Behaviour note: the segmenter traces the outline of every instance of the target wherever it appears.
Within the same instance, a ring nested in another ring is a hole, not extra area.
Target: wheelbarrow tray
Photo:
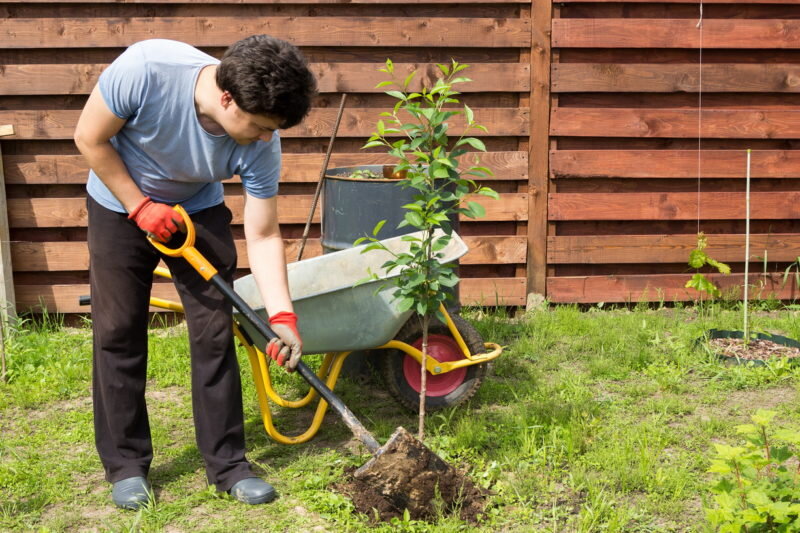
[[[393,296],[396,289],[390,280],[399,274],[399,268],[388,273],[382,265],[393,257],[388,251],[377,250],[361,253],[367,244],[287,264],[290,295],[298,318],[298,326],[303,342],[303,352],[307,354],[362,350],[378,347],[392,340],[414,311],[401,311]],[[235,281],[234,289],[263,319],[268,318],[252,273]],[[464,255],[469,249],[455,231],[450,242],[443,252],[442,263],[450,263]],[[234,312],[234,318],[256,346],[263,349],[267,341],[245,320],[240,320],[238,313]],[[411,244],[401,236],[380,241],[395,253],[408,251]],[[375,273],[377,279],[355,286],[358,282]],[[415,233],[411,236],[421,237],[421,233]]]

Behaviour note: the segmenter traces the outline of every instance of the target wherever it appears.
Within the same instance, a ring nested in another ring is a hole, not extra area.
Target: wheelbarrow
[[[412,310],[401,311],[394,300],[391,279],[397,272],[387,272],[383,265],[391,255],[386,251],[375,249],[363,254],[364,246],[359,246],[287,264],[289,288],[303,344],[303,354],[325,354],[316,376],[330,389],[334,389],[346,358],[354,352],[366,350],[379,356],[379,366],[389,391],[404,407],[418,410],[422,336],[419,323]],[[445,320],[431,322],[428,347],[426,410],[436,410],[463,402],[476,392],[487,372],[488,363],[502,354],[502,346],[482,340],[479,333],[459,315],[451,315],[442,305],[440,311]],[[319,395],[313,388],[300,400],[285,399],[275,390],[270,373],[270,358],[263,353],[268,340],[239,311],[234,310],[234,334],[246,351],[252,369],[262,420],[267,434],[276,441],[285,444],[303,443],[313,438],[321,427],[329,403],[319,399],[313,419],[307,430],[296,436],[283,435],[274,425],[269,401],[284,408],[299,408],[309,406]],[[247,275],[234,282],[233,291],[264,321],[268,317],[253,276]],[[443,263],[454,261],[466,253],[468,248],[457,234],[453,233],[450,243],[444,250]],[[407,250],[410,243],[401,236],[381,241],[390,251],[397,253]],[[182,312],[182,305],[171,301],[151,297],[151,306]],[[186,213],[177,205],[190,233],[183,246],[193,246],[193,228]],[[183,251],[152,242],[162,253],[179,257]],[[157,268],[154,274],[169,278],[169,270]],[[361,283],[372,274],[376,274],[369,282]]]

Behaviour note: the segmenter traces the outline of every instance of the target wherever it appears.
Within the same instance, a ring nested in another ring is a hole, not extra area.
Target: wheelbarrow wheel
[[[463,403],[475,394],[489,371],[488,362],[459,368],[439,375],[427,374],[426,383],[426,412],[435,411]],[[413,412],[419,412],[419,397],[421,386],[420,365],[413,357],[399,350],[387,350],[381,359],[379,369],[388,390],[397,401]],[[461,360],[464,356],[447,326],[435,318],[429,326],[428,355],[442,362]],[[485,353],[483,338],[472,325],[458,315],[452,314],[451,318],[472,354]],[[421,350],[422,344],[422,329],[418,317],[412,317],[394,338]]]

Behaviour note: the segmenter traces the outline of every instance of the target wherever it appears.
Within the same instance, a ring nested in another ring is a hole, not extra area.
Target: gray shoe
[[[112,494],[113,502],[119,507],[125,509],[137,510],[149,502],[152,492],[150,485],[144,477],[131,477],[113,483]]]
[[[277,494],[273,486],[257,477],[253,477],[243,479],[233,485],[229,491],[229,494],[239,501],[248,504],[253,505],[266,503],[274,500]]]

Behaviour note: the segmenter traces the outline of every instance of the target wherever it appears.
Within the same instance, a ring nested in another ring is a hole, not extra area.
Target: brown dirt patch
[[[752,361],[764,361],[773,360],[786,357],[794,359],[800,357],[800,349],[790,346],[783,345],[766,339],[752,339],[749,343],[745,343],[743,339],[733,338],[717,338],[709,340],[709,344],[716,353],[725,357],[735,358]]]
[[[411,518],[417,520],[431,519],[441,514],[457,513],[462,520],[476,523],[483,510],[487,493],[478,487],[461,472],[445,462],[401,427],[367,464],[356,470],[347,471],[348,480],[333,487],[351,498],[356,510],[380,521],[389,521],[394,517],[401,517],[407,509]]]

